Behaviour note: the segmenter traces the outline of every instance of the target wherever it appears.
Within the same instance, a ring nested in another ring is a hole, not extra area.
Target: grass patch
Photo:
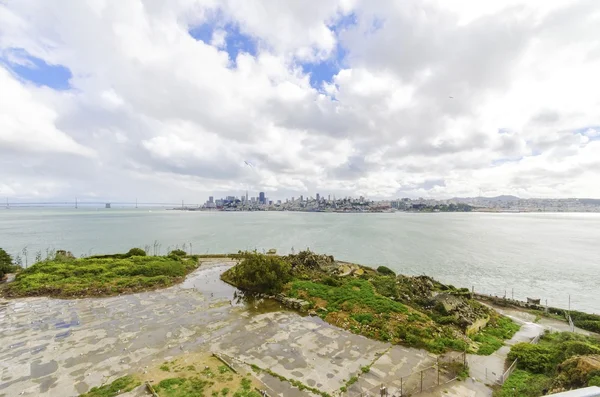
[[[551,377],[541,374],[533,374],[522,370],[516,369],[505,382],[500,389],[495,391],[493,395],[495,397],[512,397],[516,396],[529,397],[537,397],[546,394],[545,392],[550,388],[552,381]]]
[[[165,379],[159,382],[158,385],[154,386],[155,391],[162,397],[185,397],[195,395],[202,396],[206,387],[207,387],[213,384],[209,381],[203,380],[197,377],[190,378],[171,378]]]
[[[342,307],[357,306],[365,306],[377,313],[388,313],[392,312],[401,313],[407,313],[408,309],[404,304],[397,302],[383,296],[376,294],[373,285],[366,280],[358,279],[350,279],[340,286],[336,287],[310,281],[306,281],[298,280],[291,283],[291,290],[297,292],[300,290],[305,291],[311,297],[325,299],[328,303],[327,309],[330,311],[340,311]]]
[[[125,293],[130,293],[167,287],[180,281],[189,273],[197,268],[197,259],[174,256],[160,257],[148,256],[72,258],[61,256],[57,258],[40,262],[24,270],[18,274],[14,282],[6,286],[3,293],[10,297],[41,296],[63,297],[68,298],[94,296],[106,296]]]
[[[512,387],[523,388],[522,396],[536,396],[541,395],[540,390],[558,391],[574,389],[587,386],[596,382],[600,376],[600,363],[597,358],[600,353],[600,340],[596,338],[567,332],[560,333],[545,333],[537,344],[519,343],[514,345],[508,355],[509,360],[518,359],[517,367],[520,372],[515,371],[509,379],[515,383]],[[512,395],[504,393],[498,396]],[[513,390],[503,387],[502,390]]]
[[[503,346],[505,340],[512,338],[516,332],[520,329],[520,326],[507,317],[502,316],[498,316],[491,319],[487,326],[482,329],[479,333],[475,334],[472,338],[474,341],[479,343],[479,349],[473,353],[481,355],[490,355]]]
[[[117,379],[110,384],[98,387],[94,387],[88,392],[84,394],[80,395],[80,397],[111,397],[116,396],[120,394],[128,392],[139,386],[142,383],[137,379],[130,375],[128,375]]]

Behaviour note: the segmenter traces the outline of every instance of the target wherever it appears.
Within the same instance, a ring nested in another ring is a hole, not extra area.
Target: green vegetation
[[[575,326],[596,333],[600,333],[600,315],[587,313],[576,311],[569,311],[564,309],[549,307],[547,311],[536,305],[537,308],[531,308],[526,311],[536,315],[536,319],[543,317],[550,318],[565,322],[567,321],[567,314],[569,314]]]
[[[396,275],[394,271],[385,266],[380,266],[377,268],[377,272],[385,276],[391,276],[395,277]]]
[[[351,309],[356,306],[364,306],[376,313],[388,313],[392,312],[403,313],[407,313],[408,309],[405,305],[387,298],[376,293],[372,284],[365,280],[359,279],[349,279],[338,287],[334,287],[310,281],[296,281],[292,282],[291,287],[292,294],[299,295],[299,291],[303,291],[310,297],[325,299],[328,302],[327,311],[338,311],[342,309]],[[363,314],[365,321],[368,316]]]
[[[513,346],[508,356],[509,360],[518,359],[518,370],[513,373],[498,392],[496,396],[510,396],[513,388],[519,391],[518,395],[525,396],[538,396],[547,391],[570,389],[582,387],[595,384],[600,376],[600,339],[567,332],[561,333],[546,333],[537,344],[520,343]]]
[[[198,266],[198,261],[191,257],[163,257],[136,255],[140,249],[131,249],[129,253],[79,259],[63,255],[58,255],[54,258],[42,261],[20,272],[16,277],[15,281],[4,288],[3,293],[9,297],[38,296],[69,297],[104,296],[126,293],[130,293],[170,286],[180,281]]]
[[[503,385],[502,388],[494,392],[494,397],[503,397],[526,396],[538,397],[545,394],[552,382],[551,378],[542,374],[535,374],[525,371],[517,369],[511,375]]]
[[[600,315],[592,314],[585,313],[577,311],[571,311],[570,314],[573,321],[574,325],[580,328],[593,332],[600,333]]]
[[[0,249],[0,280],[4,279],[5,274],[14,272],[20,269],[21,268],[13,264],[12,258],[6,251],[1,248]]]
[[[98,387],[94,387],[88,392],[84,394],[80,395],[80,397],[111,397],[119,395],[119,394],[128,392],[132,390],[141,384],[139,380],[132,376],[128,375],[117,379],[110,384]]]
[[[465,333],[472,322],[495,317],[491,310],[471,299],[470,290],[444,285],[426,276],[413,277],[397,276],[385,266],[374,269],[344,262],[338,263],[330,256],[301,251],[297,254],[286,256],[265,255],[255,252],[240,253],[241,262],[223,274],[222,279],[242,289],[253,293],[282,294],[288,297],[304,300],[313,315],[318,315],[327,322],[370,338],[426,349],[434,353],[441,353],[451,350],[466,351],[473,342]],[[479,335],[479,353],[488,354],[500,347],[505,339],[510,338],[519,327],[506,317],[494,322]]]
[[[472,339],[480,344],[478,350],[474,353],[482,355],[490,355],[503,346],[503,341],[512,338],[516,332],[520,329],[520,326],[515,323],[509,318],[500,316],[493,316],[486,327],[482,329],[479,333],[475,334]]]
[[[271,293],[271,294],[280,292],[285,284],[291,280],[291,265],[278,256],[266,255],[255,252],[240,253],[242,261],[236,266],[223,273],[222,279],[235,285],[241,289],[253,292]]]
[[[190,378],[173,378],[165,379],[159,382],[158,385],[154,386],[155,391],[162,397],[185,397],[195,395],[202,396],[205,388],[212,384],[208,381],[196,377],[192,377]]]

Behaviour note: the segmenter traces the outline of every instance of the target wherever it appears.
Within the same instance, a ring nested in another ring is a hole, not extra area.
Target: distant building
[[[209,201],[207,202],[212,203],[214,202],[214,197],[213,196],[209,196]]]
[[[260,192],[259,195],[259,203],[264,204],[266,203],[265,193],[264,192]]]
[[[111,207],[111,203],[106,203],[105,206],[106,209],[110,209]]]
[[[299,199],[300,202],[303,202],[303,195],[301,195]]]
[[[319,202],[320,200],[320,195],[318,192],[316,195],[316,201]]]

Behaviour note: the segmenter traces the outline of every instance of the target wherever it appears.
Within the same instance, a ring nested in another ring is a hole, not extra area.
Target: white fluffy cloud
[[[47,2],[24,0],[0,4],[0,193],[21,198],[99,197],[115,200],[144,198],[148,201],[202,201],[210,194],[238,194],[266,190],[272,199],[304,194],[366,195],[375,198],[407,196],[442,197],[479,194],[514,194],[522,196],[600,196],[600,6],[595,0],[483,2],[479,1],[323,1],[309,7],[302,1],[271,2],[178,0],[171,2],[136,0],[121,3],[104,0],[74,0],[58,8]],[[70,90],[60,91],[31,82],[19,74],[16,65],[28,67],[32,56],[71,70]],[[232,51],[236,34],[254,45],[256,52]],[[212,30],[205,41],[193,38],[189,29],[210,25]]]

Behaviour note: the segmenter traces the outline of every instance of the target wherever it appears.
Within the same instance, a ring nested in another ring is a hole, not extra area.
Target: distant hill
[[[455,197],[450,200],[453,200],[459,202],[469,202],[475,200],[484,200],[490,202],[511,202],[520,200],[520,198],[516,196],[508,195],[499,195],[501,196],[489,197],[465,197],[467,198],[459,197]]]

